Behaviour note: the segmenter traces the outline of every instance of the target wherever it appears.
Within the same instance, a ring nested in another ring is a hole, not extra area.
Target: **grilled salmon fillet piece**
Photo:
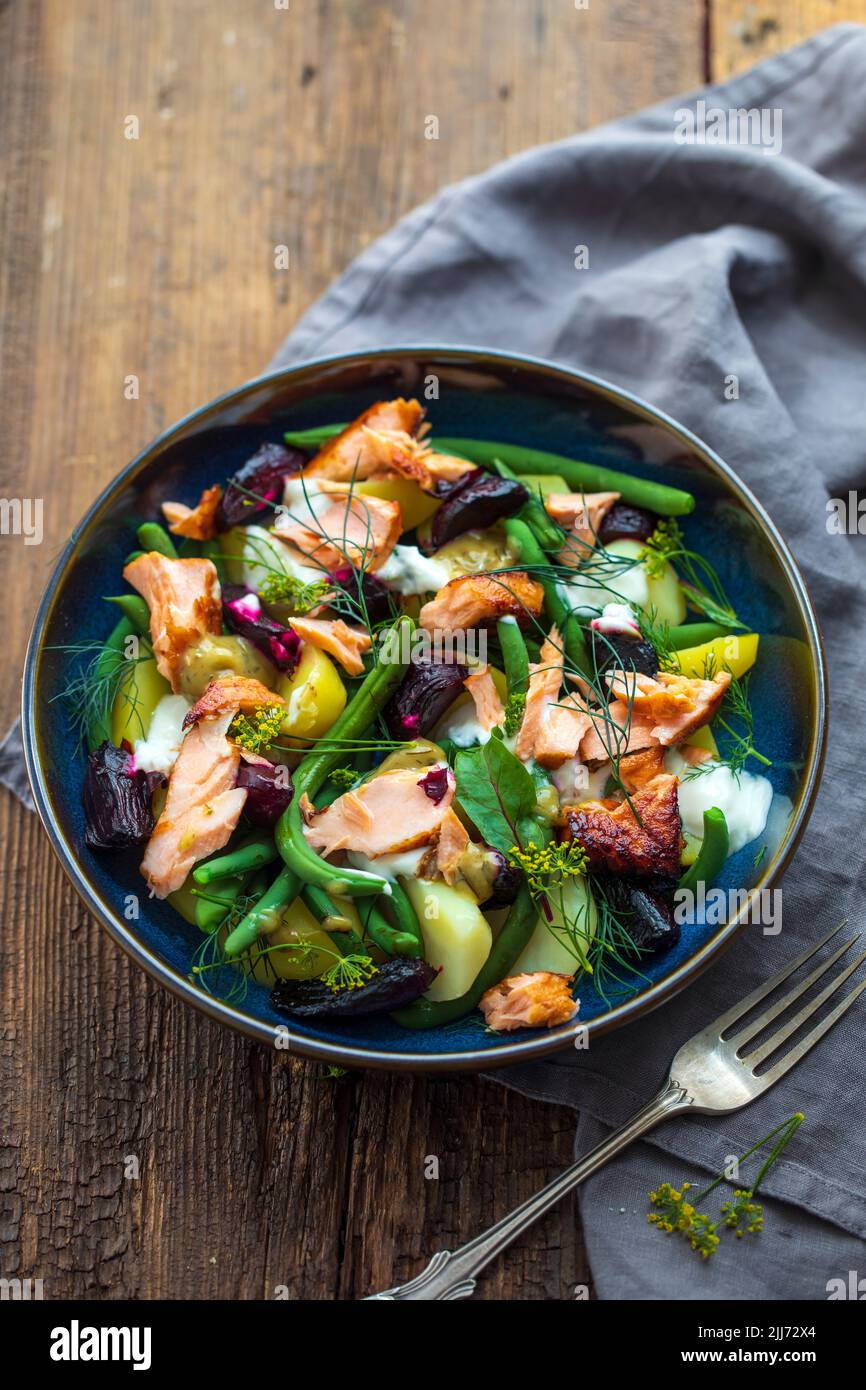
[[[524,571],[503,571],[501,576],[495,573],[466,575],[451,580],[420,610],[419,623],[427,630],[448,633],[489,625],[506,616],[514,616],[522,627],[541,614],[544,595],[543,587]]]
[[[175,694],[180,690],[179,676],[187,651],[205,635],[219,635],[222,630],[221,591],[215,566],[208,558],[170,559],[154,551],[140,555],[124,567],[123,576],[148,604],[150,611],[150,630],[153,650],[159,672],[169,681]]]
[[[336,658],[346,672],[352,676],[362,674],[364,669],[362,654],[371,648],[372,640],[367,631],[348,625],[341,619],[320,619],[307,616],[302,617],[295,615],[290,618],[290,626],[302,640]]]
[[[565,825],[560,837],[565,840],[577,840],[585,849],[591,867],[618,874],[641,877],[656,876],[675,878],[679,876],[682,834],[677,795],[677,778],[662,771],[650,775],[648,766],[639,777],[639,783],[631,796],[631,805],[625,800],[588,801],[578,806],[564,808]]]
[[[569,759],[576,756],[583,737],[592,726],[590,717],[580,699],[573,694],[560,695],[564,666],[564,655],[558,630],[554,625],[542,646],[537,663],[529,663],[530,676],[525,709],[515,749],[518,757],[525,761],[532,758],[543,767],[556,768]]]
[[[351,849],[371,858],[421,847],[431,842],[438,832],[450,809],[455,789],[454,773],[448,772],[446,791],[437,803],[424,790],[424,774],[417,769],[397,769],[373,777],[357,788],[346,792],[321,811],[317,811],[309,800],[303,798],[300,803],[305,822],[304,832],[309,845],[326,857],[341,850]]]
[[[590,720],[590,725],[580,741],[579,755],[582,761],[591,763],[611,760],[615,757],[624,757],[635,752],[658,744],[652,719],[637,714],[633,709],[629,715],[629,706],[623,701],[613,699],[607,708],[607,720],[597,713]],[[608,721],[614,726],[609,728]]]
[[[146,848],[140,869],[152,893],[161,900],[178,889],[197,862],[225,846],[237,825],[247,796],[246,789],[235,787],[241,751],[227,739],[226,732],[236,712],[236,706],[215,718],[204,719],[187,732],[170,774],[165,804]]]
[[[569,987],[571,977],[551,972],[540,971],[508,977],[484,993],[479,1004],[488,1028],[498,1031],[510,1031],[524,1027],[554,1027],[571,1020],[578,1013],[579,1003],[572,998]]]
[[[355,420],[337,437],[326,444],[304,469],[304,476],[336,483],[347,483],[396,474],[415,482],[426,492],[437,493],[441,484],[452,483],[477,467],[468,461],[436,452],[420,437],[429,426],[422,426],[424,410],[417,400],[397,399],[376,403]]]
[[[611,674],[610,689],[621,702],[630,699],[633,717],[652,724],[651,733],[663,746],[669,746],[682,740],[715,717],[731,681],[731,674],[722,670],[710,680],[663,672],[654,677],[620,670]]]
[[[222,487],[217,484],[203,492],[195,508],[191,508],[183,504],[174,502],[166,502],[162,504],[163,515],[168,523],[168,529],[174,534],[194,539],[203,540],[214,539],[217,534],[216,518],[222,495]]]
[[[545,500],[545,507],[548,513],[567,533],[567,543],[556,555],[559,564],[575,568],[586,558],[589,550],[597,544],[597,533],[605,516],[621,495],[617,492],[600,492],[596,493],[550,493]]]
[[[239,711],[248,712],[273,705],[284,706],[287,701],[255,678],[240,676],[216,677],[208,686],[203,694],[188,711],[184,718],[182,727],[186,728],[204,718],[212,718],[230,709],[235,714]]]
[[[286,513],[278,514],[274,527],[275,534],[308,557],[324,571],[333,572],[350,563],[356,568],[373,572],[385,563],[403,531],[402,511],[399,502],[364,496],[335,494],[333,502],[313,518],[310,525]]]

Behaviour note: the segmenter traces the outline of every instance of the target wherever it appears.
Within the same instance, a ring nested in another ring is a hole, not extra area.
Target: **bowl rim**
[[[803,577],[785,539],[758,499],[727,463],[697,435],[639,396],[596,375],[528,354],[506,352],[472,345],[410,343],[327,355],[268,370],[196,407],[159,433],[106,485],[75,526],[54,567],[33,621],[26,653],[22,686],[21,717],[25,764],[36,808],[56,856],[83,902],[122,950],[155,980],[208,1017],[258,1041],[300,1057],[357,1068],[417,1072],[481,1072],[542,1058],[570,1046],[578,1036],[598,1037],[659,1007],[699,977],[744,928],[753,895],[780,879],[799,842],[813,808],[825,757],[829,692],[823,638]],[[81,540],[117,492],[195,420],[273,382],[314,377],[328,367],[404,357],[450,359],[454,364],[483,363],[527,368],[553,379],[580,385],[666,429],[688,447],[735,493],[769,540],[793,593],[810,649],[814,717],[810,731],[806,779],[788,830],[744,908],[722,926],[687,960],[647,990],[596,1019],[572,1022],[546,1033],[493,1048],[458,1052],[391,1052],[386,1049],[329,1042],[294,1034],[287,1024],[272,1025],[203,992],[154,953],[114,912],[95,889],[58,824],[42,768],[38,734],[37,671],[44,634],[70,563]]]

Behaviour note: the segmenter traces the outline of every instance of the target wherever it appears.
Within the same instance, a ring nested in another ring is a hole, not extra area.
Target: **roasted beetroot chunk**
[[[277,443],[265,443],[233,476],[228,482],[217,513],[217,528],[221,531],[253,521],[272,504],[282,499],[285,476],[300,472],[306,464],[306,457],[299,450]]]
[[[116,746],[106,741],[89,754],[83,790],[83,806],[85,817],[85,841],[92,849],[121,849],[148,841],[155,823],[151,807],[152,790],[163,781],[162,775],[136,770],[133,754],[126,748]]]
[[[451,489],[434,517],[428,544],[422,547],[429,553],[434,552],[456,537],[476,528],[484,528],[517,512],[528,498],[527,489],[519,482],[477,469],[467,474]]]
[[[355,988],[334,989],[318,979],[304,981],[282,980],[272,990],[272,1004],[281,1013],[298,1017],[347,1019],[399,1009],[416,999],[428,989],[437,973],[435,968],[422,959],[396,957],[384,961],[367,983]]]
[[[672,948],[680,938],[680,927],[676,922],[670,905],[664,896],[627,879],[611,877],[603,880],[603,890],[608,901],[622,922],[634,946],[634,950],[624,949],[627,955],[656,954]]]
[[[607,513],[600,525],[598,538],[601,544],[605,545],[617,539],[648,540],[655,530],[659,519],[656,515],[642,508],[624,503],[615,503]]]
[[[244,637],[260,650],[281,672],[292,673],[300,662],[301,650],[301,639],[293,629],[278,622],[266,613],[257,594],[240,586],[226,585],[223,589],[223,614],[226,624],[236,635]]]
[[[493,890],[491,896],[483,901],[484,910],[512,905],[517,896],[523,877],[521,870],[515,865],[511,863],[497,850],[489,846],[488,852],[496,866],[493,879]]]
[[[659,660],[655,649],[650,642],[621,633],[612,633],[603,634],[591,628],[585,630],[590,639],[592,649],[591,656],[600,674],[606,670],[616,668],[629,672],[633,671],[653,677],[658,674]]]
[[[268,828],[275,825],[292,800],[293,784],[288,767],[262,762],[248,762],[242,757],[235,785],[246,789],[248,794],[244,807],[244,812],[250,822],[257,827]]]
[[[469,672],[464,665],[453,663],[416,662],[410,665],[401,684],[385,707],[384,716],[389,732],[394,739],[411,739],[422,736],[432,728],[463,690],[463,683]]]
[[[354,620],[360,619],[365,608],[367,621],[371,627],[387,621],[394,616],[394,608],[389,590],[374,574],[365,572],[360,578],[358,572],[352,566],[346,566],[333,573],[332,578],[338,588],[344,590],[350,599],[361,608],[361,612],[356,612],[354,608],[350,616]]]

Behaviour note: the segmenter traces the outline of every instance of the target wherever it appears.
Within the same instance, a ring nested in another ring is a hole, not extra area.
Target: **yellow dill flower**
[[[541,847],[531,840],[525,849],[518,846],[511,847],[508,854],[513,863],[523,870],[531,892],[535,895],[544,894],[565,883],[567,879],[585,874],[588,862],[585,850],[578,842],[559,843],[553,842]]]
[[[242,714],[237,715],[230,726],[228,733],[230,738],[241,747],[252,753],[259,753],[268,748],[278,736],[284,715],[284,708],[278,705],[258,707],[251,718]]]

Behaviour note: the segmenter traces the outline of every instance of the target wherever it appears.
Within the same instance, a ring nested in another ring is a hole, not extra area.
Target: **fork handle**
[[[670,1078],[660,1092],[628,1121],[590,1152],[485,1232],[453,1252],[443,1251],[436,1253],[424,1271],[411,1281],[371,1296],[367,1300],[454,1300],[469,1298],[475,1290],[477,1275],[498,1255],[563,1197],[674,1111],[690,1107],[692,1102],[688,1092],[676,1081]]]

